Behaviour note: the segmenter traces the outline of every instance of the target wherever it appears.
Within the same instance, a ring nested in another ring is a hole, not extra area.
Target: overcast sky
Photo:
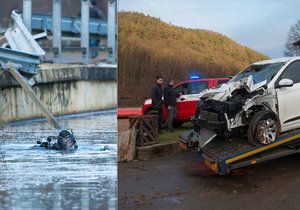
[[[119,0],[119,11],[138,11],[150,16],[159,17],[163,21],[188,28],[206,29],[224,34],[241,44],[261,52],[269,56],[274,58],[283,56],[284,47],[289,29],[291,25],[295,24],[300,17],[300,0]]]

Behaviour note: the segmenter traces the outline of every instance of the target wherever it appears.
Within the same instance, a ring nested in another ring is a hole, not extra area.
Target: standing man
[[[163,79],[161,76],[157,76],[156,79],[156,84],[153,88],[152,86],[151,92],[152,106],[153,110],[157,112],[158,116],[158,129],[159,133],[161,133],[163,118],[163,110],[162,108],[163,102],[162,98],[163,94],[162,87]]]
[[[169,131],[172,132],[173,132],[174,128],[173,129],[173,124],[175,120],[177,114],[176,101],[177,95],[174,88],[173,89],[174,81],[172,78],[171,80],[169,80],[167,85],[164,89],[163,93],[164,95],[164,99],[165,105],[168,111],[167,124],[166,122]]]

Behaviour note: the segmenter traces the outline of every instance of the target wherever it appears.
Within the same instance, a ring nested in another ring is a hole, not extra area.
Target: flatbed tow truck
[[[220,175],[224,175],[229,174],[231,170],[236,169],[243,167],[253,165],[262,162],[285,156],[297,153],[300,153],[300,130],[296,130],[280,135],[273,143],[266,145],[255,146],[251,144],[245,139],[239,139],[225,140],[221,138],[217,138],[210,142],[201,149],[201,154],[204,159],[205,163],[211,170]]]

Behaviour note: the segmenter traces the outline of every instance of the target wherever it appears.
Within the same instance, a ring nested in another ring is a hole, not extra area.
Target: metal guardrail
[[[58,62],[61,52],[61,41],[62,33],[64,34],[75,35],[80,34],[81,42],[82,62],[86,64],[89,63],[90,41],[91,36],[98,36],[102,37],[107,36],[107,44],[108,56],[107,61],[110,63],[116,63],[116,0],[106,0],[108,3],[108,20],[101,20],[93,19],[89,17],[90,4],[90,0],[81,0],[81,17],[62,17],[61,12],[62,0],[53,0],[53,15],[37,14],[32,14],[32,0],[23,0],[23,19],[25,26],[30,30],[44,30],[51,31],[53,35],[53,50],[55,58],[58,58]]]
[[[48,35],[44,33],[33,36],[26,27],[23,21],[19,15],[14,11],[13,11],[11,16],[14,21],[14,24],[12,28],[8,28],[4,35],[7,41],[0,49],[0,61],[6,63],[10,62],[20,66],[19,71],[24,73],[33,75],[37,73],[37,68],[40,63],[41,56],[45,55],[45,52],[34,39],[42,37]]]
[[[13,28],[10,28],[6,31],[5,36],[11,49],[14,50],[27,53],[41,56],[45,55],[45,51],[41,48],[35,40],[35,38],[29,31],[24,24],[22,18],[14,11],[13,11],[11,16],[14,21],[14,25]],[[35,36],[38,38],[44,37],[48,35],[44,33],[40,35]]]
[[[32,22],[31,24],[32,30],[51,31],[49,32],[53,33],[53,20],[52,15],[37,13],[33,13],[32,16]],[[80,17],[62,16],[61,19],[61,30],[64,35],[79,35],[81,32],[81,21]],[[107,22],[100,19],[97,19],[91,18],[89,22],[89,33],[92,35],[107,36]]]
[[[0,48],[0,63],[1,61],[5,63],[11,62],[15,64],[18,64],[22,66],[23,67],[18,70],[21,72],[32,75],[37,74],[37,70],[38,66],[40,63],[40,58],[39,56],[26,53],[13,50],[12,50],[8,48]],[[1,69],[1,65],[0,67]]]

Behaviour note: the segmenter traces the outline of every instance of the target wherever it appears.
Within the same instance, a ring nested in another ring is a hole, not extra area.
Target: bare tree
[[[300,46],[296,46],[292,44],[300,39],[300,20],[299,20],[295,23],[297,24],[292,25],[288,34],[288,38],[286,43],[285,46],[286,50],[284,51],[284,55],[287,56],[299,56],[300,54]]]

